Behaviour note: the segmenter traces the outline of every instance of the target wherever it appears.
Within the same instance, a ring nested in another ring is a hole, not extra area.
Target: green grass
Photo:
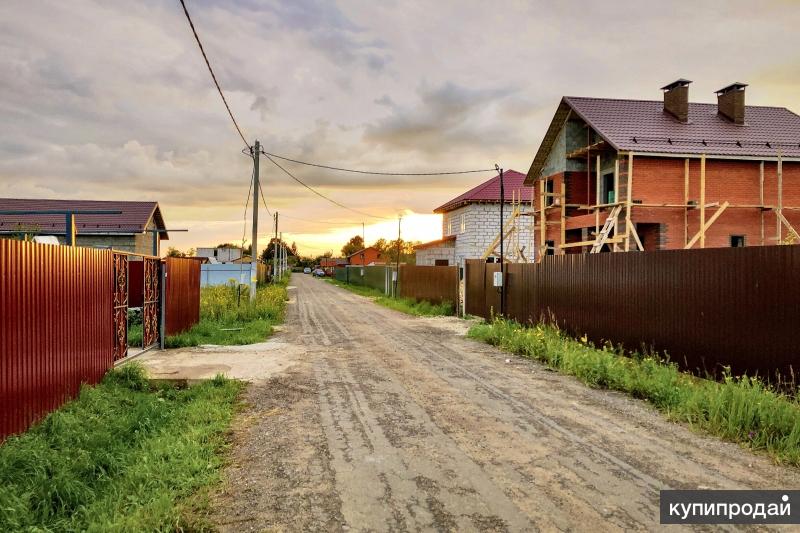
[[[727,374],[721,382],[701,379],[680,371],[677,366],[652,355],[632,354],[628,356],[610,346],[599,349],[582,340],[575,340],[553,326],[539,325],[528,328],[511,321],[495,320],[494,322],[475,325],[469,331],[469,336],[517,354],[539,360],[564,373],[574,376],[590,386],[621,391],[651,403],[669,417],[752,449],[765,451],[777,461],[800,466],[800,400],[777,391],[757,379],[746,376],[734,377]]]
[[[164,345],[168,348],[195,346],[203,344],[226,345],[238,345],[262,342],[273,333],[273,326],[283,321],[287,297],[287,286],[289,278],[288,274],[279,283],[260,286],[257,291],[255,302],[251,303],[249,299],[249,287],[241,286],[241,294],[235,284],[220,286],[201,288],[200,322],[187,331],[167,338]]]
[[[143,339],[143,325],[140,323],[135,323],[133,324],[129,324],[128,329],[128,345],[131,347],[141,347]]]
[[[207,528],[204,517],[209,487],[219,479],[226,433],[242,384],[220,377],[182,391],[168,386],[153,388],[147,380],[143,367],[131,363],[108,373],[100,385],[83,388],[77,398],[51,414],[24,434],[11,437],[0,447],[0,531],[165,531]]]
[[[455,314],[455,310],[452,302],[444,302],[440,304],[434,304],[425,300],[417,301],[412,298],[394,298],[387,296],[381,291],[371,287],[348,284],[332,278],[324,278],[328,282],[362,296],[368,297],[380,305],[392,309],[415,316],[451,316]]]

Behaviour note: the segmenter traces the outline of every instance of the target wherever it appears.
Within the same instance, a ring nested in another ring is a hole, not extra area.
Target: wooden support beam
[[[687,243],[684,249],[690,249],[698,240],[702,239],[704,235],[707,230],[719,217],[727,208],[729,204],[726,200],[719,208],[700,229],[696,235]]]
[[[532,251],[530,252],[535,254],[535,217],[533,214],[535,211],[535,188],[531,188],[530,209],[530,222],[528,240],[528,249]],[[528,213],[524,213],[525,215],[529,215]],[[535,257],[532,258],[535,260]]]
[[[594,239],[589,241],[583,241],[572,243],[566,243],[559,246],[559,248],[565,249],[566,248],[570,248],[588,246],[593,246],[596,242]],[[615,243],[619,243],[624,242],[625,236],[620,235],[618,236],[610,237],[605,240],[603,244]]]
[[[759,201],[760,205],[764,206],[764,169],[765,163],[762,159],[759,166]],[[760,213],[760,234],[761,246],[765,245],[765,238],[764,215],[764,209]]]
[[[544,180],[539,182],[540,192],[540,234],[539,253],[537,261],[541,261],[546,252],[546,222],[547,218],[545,192],[546,185]]]
[[[562,177],[561,186],[561,209],[560,220],[561,218],[560,240],[561,244],[566,243],[566,190],[565,177]]]
[[[689,185],[690,163],[690,159],[686,158],[684,162],[684,233],[684,245],[686,245],[688,241],[688,215],[689,207],[688,209],[689,197]]]
[[[629,220],[626,225],[628,229],[630,236],[632,236],[636,244],[639,251],[644,251],[644,248],[634,226]]]
[[[515,229],[514,222],[519,213],[516,205],[512,210],[511,214],[505,222],[504,226],[508,229],[504,238],[505,239],[508,234]],[[500,240],[500,234],[498,234],[490,245],[483,254],[481,258],[485,260],[488,256],[492,254],[499,244]]]
[[[628,155],[627,182],[626,199],[626,226],[630,224],[631,216],[632,194],[633,159],[635,154],[631,151]],[[626,231],[626,237],[624,245],[624,248],[626,252],[630,250],[630,239],[627,237],[630,232]]]
[[[781,212],[775,211],[779,221],[786,227],[789,232],[796,240],[800,240],[800,235],[795,229],[789,222]]]
[[[778,218],[776,240],[779,244],[782,240],[782,224],[780,218],[782,217],[783,199],[783,190],[782,167],[782,157],[780,149],[778,149],[777,156],[777,207],[776,214],[779,214]]]
[[[706,225],[705,212],[706,204],[705,200],[706,194],[705,186],[706,172],[706,155],[702,153],[700,163],[701,166],[700,171],[700,229],[699,233],[700,247],[705,249],[705,229]],[[690,243],[687,243],[686,248],[690,248],[693,244],[690,240]]]
[[[567,153],[566,156],[567,159],[572,159],[588,157],[593,153],[606,150],[609,147],[605,140],[601,140],[601,141],[585,146],[579,148]]]
[[[600,155],[597,155],[596,160],[596,166],[595,179],[596,183],[595,190],[596,194],[595,201],[595,205],[598,205],[600,202],[601,188],[601,173],[600,169],[601,159]],[[600,219],[599,212],[599,208],[595,207],[594,211],[595,213],[595,231],[598,232],[600,227],[599,223]]]

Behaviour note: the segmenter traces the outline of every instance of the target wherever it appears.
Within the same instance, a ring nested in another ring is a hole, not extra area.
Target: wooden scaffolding
[[[759,204],[733,205],[728,201],[706,203],[706,154],[684,158],[684,202],[679,204],[633,202],[632,196],[635,154],[631,152],[621,153],[615,159],[613,179],[616,197],[613,202],[601,203],[601,158],[600,151],[607,148],[604,143],[598,142],[569,153],[568,158],[594,155],[595,204],[568,204],[563,179],[559,192],[547,192],[546,178],[539,178],[539,208],[530,211],[532,228],[538,229],[537,261],[550,252],[563,255],[570,248],[587,247],[590,253],[600,253],[607,245],[612,252],[627,251],[643,251],[644,247],[632,221],[632,213],[635,208],[683,208],[684,250],[696,247],[705,248],[706,233],[727,209],[747,208],[760,210],[761,245],[800,243],[800,235],[784,216],[784,210],[800,210],[800,206],[783,206],[783,185],[782,156],[779,149],[776,155],[777,199],[774,205],[765,203],[764,190],[764,160],[760,165]],[[590,240],[566,243],[567,207],[594,213],[595,227]],[[689,199],[690,171],[690,161],[694,158],[699,158],[700,165],[699,188],[699,201],[695,203]],[[560,242],[551,247],[547,245],[547,227],[556,225],[560,228]],[[765,215],[770,212],[776,216],[775,237],[767,237]],[[689,212],[699,210],[699,227],[693,235],[689,234]],[[624,198],[619,198],[621,176],[624,181]],[[622,177],[620,171],[620,161],[625,162],[625,171]],[[548,214],[554,211],[559,213],[558,220]],[[706,216],[709,209],[714,209],[713,215]],[[591,171],[587,163],[587,179]]]

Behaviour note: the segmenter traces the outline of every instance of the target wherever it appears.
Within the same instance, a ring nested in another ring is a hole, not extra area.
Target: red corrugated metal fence
[[[0,239],[0,439],[10,434],[25,430],[29,425],[77,393],[82,383],[97,383],[112,365],[114,344],[113,321],[113,280],[112,251],[47,245]]]
[[[200,287],[201,265],[199,261],[191,259],[167,257],[165,261],[166,275],[166,284],[165,325],[166,335],[173,335],[189,329],[200,320]]]

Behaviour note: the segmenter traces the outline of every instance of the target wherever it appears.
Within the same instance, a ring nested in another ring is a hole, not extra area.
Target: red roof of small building
[[[486,181],[440,206],[433,211],[436,213],[441,213],[453,210],[470,203],[500,203],[500,178],[499,174]],[[523,185],[526,175],[513,170],[506,170],[503,175],[505,198],[506,202],[510,203],[512,198],[512,192],[517,195],[522,194],[522,199],[529,201],[532,193],[532,188]]]
[[[152,218],[158,229],[166,229],[157,201],[104,201],[82,200],[24,199],[0,198],[0,211],[14,210],[25,211],[68,210],[110,210],[121,211],[121,214],[75,215],[75,222],[78,234],[137,233],[143,233]],[[65,215],[57,214],[6,215],[0,214],[0,233],[14,232],[20,225],[24,227],[35,227],[43,234],[63,234],[65,230]],[[161,233],[161,239],[166,240],[169,236],[165,233]]]

